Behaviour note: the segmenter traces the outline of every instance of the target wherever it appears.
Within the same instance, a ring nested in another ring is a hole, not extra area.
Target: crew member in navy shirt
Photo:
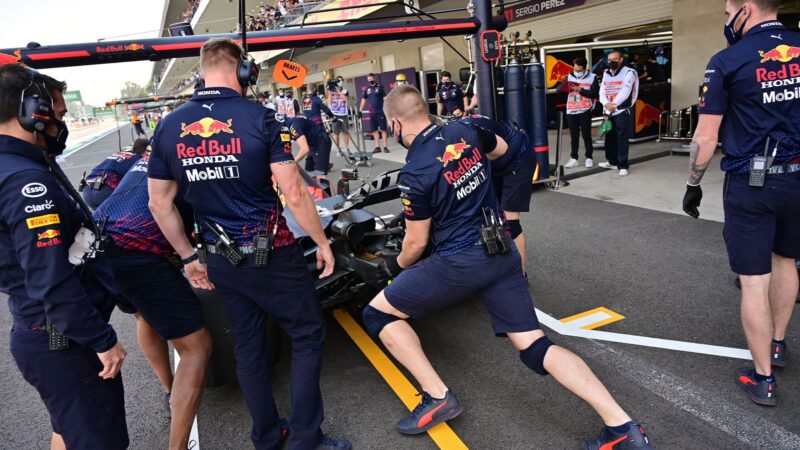
[[[367,79],[369,84],[364,89],[359,108],[360,115],[367,114],[368,118],[365,122],[369,124],[369,130],[365,124],[365,132],[371,132],[375,143],[375,148],[373,153],[381,153],[380,140],[381,133],[383,136],[383,152],[389,153],[387,138],[387,124],[383,109],[384,98],[387,94],[383,86],[376,79],[374,73],[369,73]]]
[[[532,192],[532,181],[536,165],[536,157],[530,146],[527,136],[524,132],[519,131],[504,123],[479,115],[472,115],[460,120],[465,123],[472,124],[489,131],[502,138],[508,145],[508,150],[505,155],[491,162],[494,192],[506,217],[510,233],[519,251],[523,270],[527,278],[527,272],[525,268],[526,257],[525,248],[525,240],[520,220],[522,212],[529,212]],[[463,117],[463,111],[461,106],[456,106],[452,111],[453,116],[457,118]]]
[[[303,116],[307,121],[307,125],[313,126],[313,133],[318,139],[315,140],[319,143],[315,146],[314,151],[310,156],[312,157],[310,161],[307,158],[306,167],[306,171],[317,171],[315,175],[322,179],[325,179],[329,169],[330,157],[332,142],[325,128],[321,114],[324,112],[329,118],[334,118],[333,114],[316,93],[316,89],[314,85],[309,85],[309,92],[302,98]],[[306,125],[305,128],[310,129]]]
[[[624,439],[627,449],[651,449],[642,428],[631,420],[582,360],[564,348],[553,345],[540,329],[516,248],[506,253],[490,255],[480,242],[484,208],[497,211],[498,205],[492,187],[490,161],[502,158],[509,146],[503,139],[488,131],[471,124],[456,122],[441,127],[429,121],[427,101],[412,86],[398,86],[386,97],[385,112],[398,143],[408,147],[408,154],[398,179],[406,224],[406,232],[400,254],[395,259],[386,256],[382,264],[394,279],[363,311],[365,329],[376,339],[380,339],[398,361],[404,365],[420,384],[423,392],[421,401],[411,414],[397,423],[396,428],[402,434],[419,434],[442,422],[455,418],[463,411],[463,406],[440,378],[423,352],[419,339],[406,321],[410,317],[418,319],[454,303],[477,295],[488,310],[496,335],[508,337],[524,364],[541,375],[552,373],[555,379],[593,406],[602,416],[607,426],[600,437],[587,443],[587,448],[607,448]],[[420,260],[430,239],[436,249],[431,256]]]
[[[147,181],[149,154],[139,160],[122,179],[115,191],[94,212],[95,219],[105,223],[104,234],[108,239],[105,251],[118,284],[120,299],[118,306],[126,313],[135,314],[137,327],[137,341],[159,379],[164,390],[165,405],[171,416],[170,448],[188,448],[190,431],[201,402],[208,360],[211,350],[211,338],[206,327],[201,305],[181,271],[174,251],[156,223],[148,207],[149,199]],[[180,356],[180,365],[173,377],[167,342],[172,344]],[[176,203],[186,225],[193,225],[191,209],[181,201]]]
[[[116,188],[122,178],[141,157],[145,152],[149,144],[149,140],[141,138],[134,141],[131,151],[121,151],[113,154],[104,159],[101,163],[94,167],[86,178],[86,184],[82,193],[85,201],[91,208],[97,208]]]
[[[467,106],[466,98],[463,91],[460,86],[451,80],[451,74],[445,70],[441,76],[441,81],[437,87],[437,93],[438,115],[453,115],[453,111],[458,107],[463,111]]]
[[[78,208],[76,203],[80,198],[53,159],[64,150],[68,133],[63,118],[67,108],[63,98],[64,84],[19,64],[0,65],[0,198],[4,201],[0,213],[0,291],[9,295],[8,304],[13,320],[10,341],[11,352],[22,375],[39,393],[49,414],[54,434],[52,447],[82,450],[105,449],[126,449],[129,443],[125,414],[123,386],[120,371],[126,352],[108,322],[115,304],[114,282],[109,265],[98,255],[93,259],[75,241],[88,235],[87,229],[96,229],[87,207]],[[50,347],[49,335],[63,334],[68,340],[67,346]],[[56,332],[48,332],[48,321]]]
[[[314,125],[310,120],[303,117],[296,117],[288,121],[289,129],[292,139],[298,143],[300,150],[294,159],[297,163],[305,158],[305,170],[318,180],[326,180],[328,171],[330,154],[330,138],[327,139],[327,152],[326,149],[326,138],[327,134]]]
[[[755,367],[742,367],[735,375],[735,381],[755,403],[772,406],[777,404],[777,387],[772,367],[785,367],[787,354],[785,336],[798,290],[798,276],[794,260],[800,259],[800,131],[800,90],[794,83],[800,74],[800,33],[788,30],[777,18],[780,2],[776,0],[748,1],[729,0],[726,4],[727,23],[724,31],[730,46],[713,56],[707,67],[699,110],[699,120],[690,151],[690,173],[682,209],[691,216],[697,218],[702,194],[700,183],[721,140],[723,155],[721,167],[725,174],[723,201],[725,218],[724,235],[731,268],[739,277],[741,284],[742,320]]]
[[[284,434],[272,393],[270,356],[264,326],[269,315],[292,339],[292,370],[291,381],[292,413],[288,423],[288,449],[350,449],[349,441],[322,435],[323,408],[319,382],[325,326],[312,277],[308,270],[303,253],[288,228],[273,183],[274,178],[291,213],[317,245],[317,267],[325,278],[333,272],[334,258],[313,202],[299,174],[291,153],[291,138],[288,130],[275,121],[274,112],[242,97],[250,83],[237,77],[237,67],[243,56],[243,49],[231,39],[217,38],[204,43],[200,56],[200,67],[206,86],[196,91],[192,99],[161,122],[155,131],[149,169],[150,208],[160,228],[181,259],[188,278],[195,287],[207,289],[216,287],[225,305],[236,340],[235,350],[239,382],[253,420],[251,439],[257,449],[278,449]],[[183,222],[173,203],[179,191],[194,210],[209,252],[207,266],[200,261],[184,231]],[[255,259],[264,250],[269,250],[266,258]]]

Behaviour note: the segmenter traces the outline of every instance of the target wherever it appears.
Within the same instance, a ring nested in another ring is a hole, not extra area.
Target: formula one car
[[[380,174],[369,182],[362,181],[358,172],[359,163],[355,162],[343,171],[338,186],[337,195],[329,196],[313,178],[301,169],[301,173],[315,201],[320,219],[332,248],[336,260],[335,269],[332,275],[323,279],[318,278],[319,272],[316,267],[316,245],[297,223],[288,211],[283,212],[288,225],[304,252],[309,268],[316,282],[316,290],[324,311],[339,307],[358,308],[371,300],[386,284],[387,276],[381,264],[386,256],[399,253],[404,235],[402,216],[393,214],[380,215],[365,208],[371,208],[389,211],[394,209],[390,202],[398,200],[397,170]],[[207,381],[209,387],[235,382],[235,360],[233,354],[234,338],[221,300],[215,292],[196,289],[195,293],[200,298],[214,345]],[[282,349],[282,332],[276,324],[269,321],[265,331],[269,337],[273,362],[277,361]],[[350,184],[359,182],[360,186],[351,191]]]

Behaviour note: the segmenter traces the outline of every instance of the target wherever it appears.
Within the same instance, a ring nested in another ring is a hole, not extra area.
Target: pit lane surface
[[[739,324],[738,295],[728,268],[719,223],[557,193],[539,191],[534,194],[534,211],[522,220],[528,237],[528,268],[536,307],[558,319],[602,306],[627,316],[622,320],[599,330],[740,348],[747,347]],[[562,336],[548,330],[551,338],[583,356],[627,410],[645,425],[657,448],[681,449],[798,448],[800,444],[800,362],[792,358],[787,369],[778,371],[780,406],[769,410],[752,404],[733,383],[734,370],[746,361]],[[450,425],[467,446],[474,449],[580,448],[581,439],[594,436],[603,424],[580,400],[568,394],[550,378],[538,377],[522,365],[509,343],[493,337],[488,317],[479,301],[470,300],[413,323],[435,367],[468,409]],[[326,407],[325,432],[350,438],[358,449],[432,449],[436,446],[428,436],[406,437],[396,434],[392,425],[408,411],[334,319],[329,320],[321,384]],[[123,370],[132,449],[158,449],[167,447],[168,424],[160,399],[160,386],[136,344],[133,318],[116,311],[112,321],[129,353]],[[50,428],[46,413],[35,391],[22,380],[8,349],[9,313],[0,310],[0,449],[47,448]],[[242,397],[235,385],[207,389],[198,420],[201,449],[249,449],[250,420]],[[118,147],[115,132],[68,157],[63,167],[73,181]],[[276,400],[282,413],[289,412],[287,348],[275,371]],[[787,336],[790,349],[800,349],[800,327],[795,319]],[[399,166],[393,163],[377,160],[374,169],[360,169],[364,176]],[[381,214],[399,211],[400,203],[372,209]],[[131,142],[128,125],[121,132],[123,146]],[[591,176],[575,182],[592,183]],[[338,170],[342,161],[334,157]]]

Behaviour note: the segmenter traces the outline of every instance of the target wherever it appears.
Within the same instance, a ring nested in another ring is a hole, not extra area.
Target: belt
[[[775,165],[769,168],[768,173],[771,174],[777,174],[792,173],[800,171],[800,163],[791,163],[793,164]]]
[[[242,255],[253,254],[254,252],[254,247],[252,246],[246,246],[242,247],[235,247],[236,250]],[[208,247],[207,245],[208,252],[212,254],[219,254],[217,251],[216,247],[213,245],[209,245]]]

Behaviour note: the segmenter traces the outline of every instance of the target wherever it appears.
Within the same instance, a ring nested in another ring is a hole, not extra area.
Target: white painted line
[[[576,328],[581,328],[612,318],[611,315],[604,312],[597,312],[592,314],[582,317],[578,319],[566,322],[561,322],[567,325]]]
[[[195,416],[189,438],[188,450],[200,450],[199,437],[198,427],[197,422],[197,416]],[[177,369],[180,362],[180,357],[176,349],[174,351],[175,367],[175,373]]]
[[[593,330],[586,330],[574,327],[571,323],[566,324],[545,313],[537,308],[536,313],[541,324],[562,335],[577,337],[596,340],[621,343],[656,348],[717,356],[747,360],[752,360],[751,353],[746,349],[742,349],[679,341],[617,333]]]

